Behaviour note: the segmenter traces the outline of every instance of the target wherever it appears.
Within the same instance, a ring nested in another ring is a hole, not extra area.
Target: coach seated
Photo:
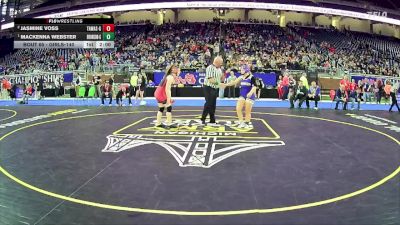
[[[336,104],[335,110],[337,110],[339,105],[339,103],[343,103],[343,110],[346,110],[348,98],[348,93],[345,89],[345,85],[340,85],[339,89],[336,92],[335,98]]]
[[[348,91],[349,100],[347,101],[351,102],[351,110],[353,110],[355,109],[354,106],[357,101],[357,109],[360,110],[360,104],[362,100],[362,97],[361,88],[355,88],[357,89],[352,89]]]
[[[302,103],[306,100],[308,89],[304,86],[302,81],[299,81],[296,90],[293,95],[290,96],[290,107],[291,109],[294,108],[294,102],[298,101],[299,99],[298,108],[301,108]]]
[[[34,91],[34,90],[31,84],[27,84],[29,85],[25,88],[22,101],[21,100],[21,104],[28,104],[28,100],[31,96],[32,98],[32,95]]]
[[[104,104],[104,100],[105,98],[109,98],[110,99],[109,102],[109,106],[112,106],[112,87],[109,83],[109,81],[105,81],[107,82],[102,86],[101,87],[102,94],[101,97],[101,103],[102,101],[101,106],[105,105]]]
[[[314,101],[314,109],[317,110],[318,110],[318,101],[320,101],[320,92],[321,94],[320,88],[316,83],[314,80],[311,84],[309,91],[308,89],[308,94],[306,98],[306,102],[307,108],[308,110],[310,106],[309,101],[312,100]]]

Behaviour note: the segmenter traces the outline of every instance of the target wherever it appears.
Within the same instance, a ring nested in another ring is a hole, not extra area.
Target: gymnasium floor
[[[148,106],[122,107],[92,107],[87,103],[81,102],[66,106],[1,106],[0,111],[0,224],[180,224],[184,225],[211,224],[234,225],[256,224],[293,225],[300,224],[337,225],[369,225],[400,224],[400,178],[400,114],[377,110],[349,111],[329,110],[330,102],[323,103],[320,110],[290,109],[279,107],[255,107],[253,117],[253,129],[237,129],[235,109],[229,106],[218,106],[217,119],[223,126],[216,128],[199,126],[198,121],[202,108],[198,106],[178,106],[174,108],[174,121],[179,125],[179,129],[153,129],[156,110],[149,99]]]

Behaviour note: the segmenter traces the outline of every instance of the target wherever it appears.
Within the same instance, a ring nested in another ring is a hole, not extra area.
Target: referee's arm
[[[207,67],[206,72],[206,81],[207,79],[206,85],[210,86],[214,88],[217,88],[218,83],[217,82],[220,78],[220,71],[215,67],[211,65],[212,66]]]

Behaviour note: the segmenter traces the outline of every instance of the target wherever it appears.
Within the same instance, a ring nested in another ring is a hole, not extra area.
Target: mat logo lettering
[[[264,120],[258,119],[254,119],[254,128],[241,129],[236,122],[229,120],[220,120],[222,126],[216,127],[203,126],[198,119],[189,118],[185,118],[174,120],[174,124],[179,128],[171,129],[154,128],[154,118],[148,117],[121,129],[108,136],[106,145],[102,152],[109,152],[116,153],[128,150],[140,150],[143,145],[157,145],[162,147],[170,153],[176,160],[181,167],[192,167],[209,168],[218,163],[232,156],[246,151],[258,149],[267,149],[268,147],[281,146],[285,145],[284,143],[276,133]]]

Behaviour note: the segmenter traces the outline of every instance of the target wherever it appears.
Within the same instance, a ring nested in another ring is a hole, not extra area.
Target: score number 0
[[[115,29],[114,24],[103,24],[103,32],[114,32]]]

